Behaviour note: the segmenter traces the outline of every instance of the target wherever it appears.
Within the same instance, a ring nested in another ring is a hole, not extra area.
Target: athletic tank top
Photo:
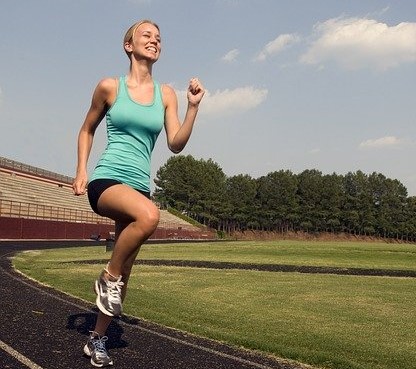
[[[119,78],[118,94],[115,101],[106,114],[107,136],[107,145],[92,174],[90,181],[97,179],[114,179],[142,191],[150,191],[150,172],[151,154],[158,136],[164,124],[164,117],[165,111],[160,87],[158,83],[154,82],[153,102],[149,104],[140,104],[131,99],[126,85],[125,76]]]

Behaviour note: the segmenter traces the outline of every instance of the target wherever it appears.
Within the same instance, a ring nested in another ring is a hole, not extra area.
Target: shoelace
[[[121,275],[116,281],[112,281],[108,280],[107,283],[108,288],[109,300],[111,300],[114,302],[119,302],[121,299],[121,291],[122,287],[124,284],[121,280]]]
[[[107,336],[101,336],[103,337],[98,336],[96,337],[94,337],[91,341],[94,347],[97,357],[107,357],[108,355],[105,346],[105,341],[109,340]]]

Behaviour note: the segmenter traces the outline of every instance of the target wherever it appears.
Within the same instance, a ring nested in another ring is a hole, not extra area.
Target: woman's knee
[[[159,222],[160,216],[160,212],[158,208],[152,203],[151,204],[151,205],[147,207],[146,211],[138,213],[135,220],[137,225],[142,229],[146,230],[148,234],[149,233],[152,233],[156,229]]]
[[[160,217],[160,212],[158,208],[154,205],[153,205],[152,209],[148,212],[147,217],[147,221],[149,228],[153,231],[156,229],[159,223]]]

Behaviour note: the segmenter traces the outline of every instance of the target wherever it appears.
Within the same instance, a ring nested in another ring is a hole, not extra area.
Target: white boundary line
[[[2,341],[0,339],[0,349],[2,349],[7,353],[17,360],[31,369],[44,369],[23,355]]]
[[[119,323],[124,324],[130,327],[174,342],[177,343],[207,352],[216,356],[225,358],[260,369],[271,369],[272,367],[262,364],[230,354],[219,351],[197,344],[193,343],[155,331],[151,329],[129,324],[120,320]],[[34,289],[55,299],[85,311],[91,312],[91,310],[74,302],[66,300],[45,290],[11,274],[1,267],[0,268],[4,273],[8,275],[12,278]],[[31,279],[19,271],[14,270],[26,278]],[[44,369],[38,366],[37,366],[29,369]],[[77,298],[77,297],[67,294],[73,298]],[[82,300],[87,303],[92,304],[88,301]],[[33,281],[38,282],[33,279]]]

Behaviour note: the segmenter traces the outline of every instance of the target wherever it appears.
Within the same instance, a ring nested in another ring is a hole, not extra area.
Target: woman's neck
[[[153,81],[152,74],[152,64],[146,63],[139,63],[135,62],[137,63],[131,63],[129,72],[128,77],[131,81],[136,81],[136,82],[141,84],[145,83],[149,83]]]

